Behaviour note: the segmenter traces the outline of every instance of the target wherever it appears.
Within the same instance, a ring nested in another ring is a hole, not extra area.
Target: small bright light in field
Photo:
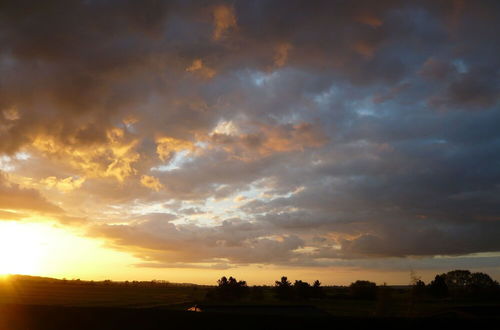
[[[36,274],[39,270],[41,259],[44,253],[44,242],[47,238],[42,227],[32,224],[24,224],[16,222],[9,222],[0,222],[0,274]]]

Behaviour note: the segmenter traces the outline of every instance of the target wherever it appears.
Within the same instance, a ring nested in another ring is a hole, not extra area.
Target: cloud
[[[222,133],[213,132],[210,136],[210,142],[216,146],[220,146],[234,157],[239,158],[244,160],[253,157],[253,153],[264,158],[275,153],[301,151],[307,148],[319,147],[327,142],[327,136],[322,132],[321,128],[312,124],[303,122],[292,125],[287,125],[273,126],[259,123],[255,124],[249,123],[244,125],[250,132]]]
[[[33,143],[34,148],[49,157],[56,157],[62,159],[67,162],[74,168],[87,177],[113,177],[122,182],[127,177],[136,173],[133,164],[139,160],[140,156],[134,149],[139,141],[136,139],[128,139],[123,129],[118,128],[114,128],[107,131],[104,143],[95,142],[93,141],[88,144],[81,144],[81,135],[78,134],[86,132],[82,129],[74,135],[65,143],[57,140],[50,135],[38,136]]]
[[[226,33],[231,29],[235,29],[237,26],[237,22],[233,7],[225,5],[219,5],[214,7],[212,12],[214,24],[213,39],[217,41],[225,37]]]
[[[430,79],[441,80],[447,78],[450,74],[454,73],[455,69],[450,63],[438,59],[432,58],[428,58],[424,63],[421,68],[419,72],[424,78]]]
[[[141,178],[141,183],[142,185],[156,191],[162,190],[163,186],[159,181],[158,179],[152,176],[144,175]]]
[[[328,267],[338,265],[403,267],[403,260],[498,251],[499,187],[499,47],[497,40],[499,5],[495,1],[441,2],[360,1],[355,7],[348,2],[290,0],[284,5],[274,1],[236,1],[199,5],[184,1],[86,1],[37,3],[7,1],[0,12],[0,165],[5,172],[0,179],[0,216],[19,219],[36,211],[56,217],[65,225],[86,227],[89,236],[104,239],[113,247],[140,257],[144,267],[226,268],[249,264]]]
[[[195,150],[195,146],[192,142],[185,140],[178,139],[171,137],[161,137],[156,139],[157,146],[156,151],[161,160],[165,162],[169,162],[174,156],[176,152],[185,151],[183,150],[191,151]]]
[[[46,200],[39,192],[33,189],[24,189],[17,184],[10,182],[7,176],[2,172],[0,172],[0,209],[7,210],[24,210],[50,214],[57,214],[62,212],[62,209]],[[16,216],[9,213],[12,216]]]
[[[19,220],[24,218],[28,216],[27,215],[22,213],[0,210],[0,220]]]
[[[360,23],[365,24],[373,28],[377,28],[383,25],[383,21],[372,13],[370,12],[362,12],[356,16],[355,17],[355,21],[356,21]]]
[[[80,178],[68,177],[63,179],[59,179],[54,176],[50,176],[43,179],[39,182],[44,186],[50,188],[55,188],[63,192],[68,192],[80,188],[85,181],[85,178]]]
[[[126,246],[130,249],[135,251],[136,255],[146,260],[155,260],[161,264],[141,264],[145,266],[158,266],[163,263],[169,267],[193,267],[195,263],[202,263],[220,264],[220,260],[227,260],[227,264],[235,265],[253,263],[259,263],[266,264],[289,261],[294,255],[293,251],[301,246],[303,242],[300,238],[294,235],[290,235],[271,237],[265,234],[263,228],[236,220],[224,222],[218,226],[205,228],[191,225],[175,225],[168,221],[160,219],[142,221],[133,225],[108,225],[94,226],[90,232],[91,236],[104,237],[118,248]]]
[[[274,65],[279,68],[279,67],[283,67],[286,63],[287,62],[290,50],[293,48],[291,44],[286,42],[285,43],[281,43],[276,46],[275,48]]]
[[[209,79],[213,78],[215,76],[216,72],[216,71],[206,66],[201,59],[195,59],[190,66],[186,68],[186,72],[191,72],[199,74],[202,78]]]

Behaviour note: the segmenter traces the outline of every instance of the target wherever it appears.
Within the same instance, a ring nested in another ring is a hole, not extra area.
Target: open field
[[[69,329],[74,330],[105,329],[188,329],[213,328],[222,329],[290,328],[313,329],[325,328],[396,327],[403,329],[441,329],[462,326],[472,329],[492,328],[491,322],[496,320],[487,319],[446,317],[432,318],[394,318],[314,316],[297,316],[291,315],[286,317],[274,315],[243,315],[223,313],[199,313],[167,310],[156,308],[139,309],[104,307],[72,307],[50,306],[14,305],[2,305],[0,309],[0,330],[9,330],[27,329],[36,330],[52,330]]]
[[[326,323],[363,325],[388,322],[400,326],[426,326],[454,322],[476,322],[500,318],[500,304],[498,300],[412,299],[410,287],[384,287],[385,293],[374,299],[354,299],[348,295],[345,287],[324,287],[324,296],[320,299],[292,300],[288,301],[278,300],[272,287],[260,287],[258,296],[251,289],[248,297],[235,301],[225,301],[209,298],[215,287],[161,282],[93,282],[74,280],[69,281],[34,277],[18,276],[0,281],[0,330],[25,329],[146,329],[163,328],[166,324],[197,328],[206,324],[236,324],[245,318],[244,326],[251,327],[261,323],[309,327]],[[197,305],[204,311],[200,313],[185,311],[190,307]]]
[[[106,281],[102,282],[80,281],[74,280],[70,281],[33,277],[23,277],[0,281],[0,303],[7,304],[52,305],[92,307],[93,306],[106,307],[125,307],[140,308],[164,306],[187,303],[201,300],[209,288],[197,285],[143,282],[112,282]]]

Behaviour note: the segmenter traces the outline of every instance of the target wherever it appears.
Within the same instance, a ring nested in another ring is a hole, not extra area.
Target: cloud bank
[[[300,266],[364,265],[376,261],[394,268],[393,258],[420,258],[500,251],[500,107],[500,43],[496,34],[500,29],[500,7],[497,1],[191,1],[7,1],[0,9],[0,218],[19,220],[21,211],[48,214],[69,226],[83,226],[88,236],[105,239],[111,246],[142,258],[141,267],[193,267],[222,269],[251,264]],[[488,265],[500,266],[497,259],[488,259]]]

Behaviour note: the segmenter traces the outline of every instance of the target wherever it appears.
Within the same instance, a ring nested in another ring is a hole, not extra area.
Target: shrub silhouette
[[[448,286],[446,283],[446,276],[447,275],[444,274],[440,275],[436,275],[434,280],[428,285],[429,292],[433,297],[438,298],[443,298],[448,296],[449,292]]]
[[[317,280],[313,283],[312,290],[312,297],[315,298],[323,298],[325,294],[324,295],[323,287],[321,287],[321,282],[318,280]]]
[[[425,296],[427,289],[425,284],[426,283],[419,279],[412,284],[411,291],[411,296],[413,301],[417,301],[422,299]]]
[[[312,288],[309,283],[301,281],[302,280],[296,280],[293,287],[294,288],[295,296],[297,299],[304,300],[309,299],[312,295]]]
[[[288,280],[286,276],[282,276],[280,281],[275,281],[275,285],[274,289],[276,297],[281,300],[289,300],[293,298],[293,291],[291,283]]]

